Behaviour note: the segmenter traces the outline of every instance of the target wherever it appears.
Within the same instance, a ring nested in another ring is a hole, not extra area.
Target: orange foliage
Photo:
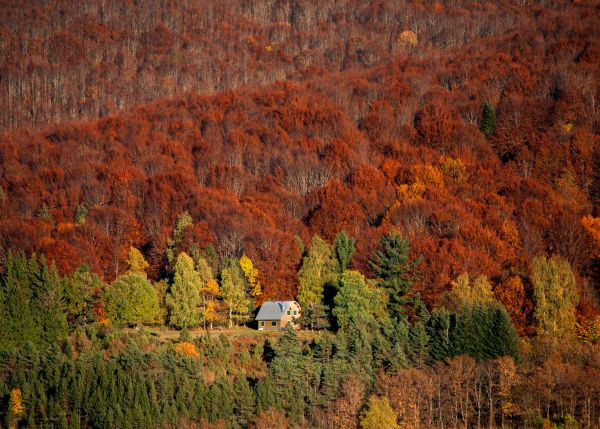
[[[181,355],[184,356],[195,359],[199,359],[199,354],[194,344],[187,342],[179,342],[175,347],[176,352]]]

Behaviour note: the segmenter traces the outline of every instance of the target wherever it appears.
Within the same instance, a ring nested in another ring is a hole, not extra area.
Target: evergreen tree
[[[520,362],[519,337],[517,332],[506,310],[502,307],[497,307],[494,313],[494,316],[491,335],[488,337],[492,340],[489,347],[491,357],[496,358],[506,356],[511,356],[516,362]]]
[[[414,366],[420,367],[424,367],[429,360],[430,350],[430,339],[426,329],[425,324],[421,321],[419,321],[410,327],[409,336],[408,355]]]
[[[494,108],[489,102],[485,102],[483,109],[482,116],[480,127],[481,132],[488,138],[496,134],[496,114]]]
[[[252,421],[256,411],[256,402],[254,394],[245,376],[239,376],[234,383],[234,395],[233,412],[235,423],[241,427],[248,427]]]
[[[24,254],[13,255],[9,253],[4,270],[0,278],[0,344],[8,348],[11,348],[29,341],[37,341],[38,337],[38,330],[31,309],[32,295],[27,260]]]
[[[370,263],[376,277],[380,279],[379,286],[383,288],[387,291],[389,297],[388,304],[389,313],[394,318],[400,318],[405,312],[403,307],[415,300],[410,297],[415,268],[420,262],[420,258],[411,261],[409,258],[409,244],[407,240],[402,238],[396,233],[392,232],[390,234],[383,236],[380,242],[380,249],[375,253],[374,258]]]
[[[433,311],[433,313],[427,323],[427,330],[430,340],[430,356],[435,361],[445,361],[451,358],[452,349],[451,346],[451,315],[449,311],[443,308]]]
[[[312,330],[322,330],[330,328],[329,313],[329,308],[323,305],[317,304],[313,304],[303,308],[301,317],[299,319],[299,323],[305,328]]]
[[[355,240],[347,235],[343,230],[335,238],[333,246],[333,253],[335,265],[335,270],[340,276],[345,271],[346,271],[351,262],[355,249]]]
[[[166,302],[169,313],[169,324],[179,329],[186,327],[194,326],[200,323],[201,289],[201,280],[199,275],[195,270],[192,258],[183,251],[177,258],[173,282],[166,297]]]
[[[305,403],[308,392],[307,362],[302,353],[302,348],[295,332],[291,329],[287,329],[280,339],[276,350],[276,354],[270,366],[270,373],[273,380],[275,394],[280,402],[282,408],[288,416],[295,420],[299,420],[304,414]]]
[[[368,286],[363,275],[357,271],[345,271],[342,275],[339,282],[339,291],[334,299],[335,305],[332,312],[340,329],[346,329],[352,324],[367,324],[376,320],[376,315],[380,313],[381,300],[377,292],[374,288]]]

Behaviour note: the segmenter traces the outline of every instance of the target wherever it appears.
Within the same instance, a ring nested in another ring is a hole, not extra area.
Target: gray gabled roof
[[[265,301],[262,305],[255,319],[256,320],[280,320],[285,313],[291,305],[295,303],[299,306],[295,301]]]

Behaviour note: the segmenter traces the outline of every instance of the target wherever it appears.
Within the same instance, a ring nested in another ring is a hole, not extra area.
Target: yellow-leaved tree
[[[22,398],[22,393],[19,388],[15,388],[11,390],[9,404],[9,428],[18,428],[18,422],[23,419],[25,413],[25,409]]]
[[[256,301],[256,299],[261,293],[261,287],[260,282],[258,279],[259,272],[257,268],[255,268],[250,258],[244,254],[240,259],[240,266],[249,285],[249,294],[252,299]]]
[[[145,259],[141,252],[135,247],[131,246],[128,253],[128,257],[127,261],[129,266],[129,272],[142,274],[146,274],[146,270],[149,266],[149,263]]]
[[[465,273],[458,276],[456,280],[452,282],[452,290],[444,296],[445,306],[452,311],[460,311],[463,307],[490,303],[495,301],[494,295],[492,290],[492,286],[487,277],[483,275],[478,276],[474,281],[470,281],[469,274]]]
[[[368,401],[367,407],[360,419],[360,425],[362,429],[399,429],[397,422],[397,415],[392,408],[387,398],[383,397],[371,396]]]
[[[201,287],[200,292],[202,299],[202,308],[204,328],[208,325],[211,330],[213,329],[213,323],[219,320],[218,303],[217,299],[219,295],[219,286],[217,282],[213,277],[212,269],[208,263],[204,258],[199,257],[196,266],[196,270],[200,276],[201,280]]]

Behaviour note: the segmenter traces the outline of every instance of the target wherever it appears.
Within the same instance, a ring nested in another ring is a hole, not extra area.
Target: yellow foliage
[[[196,359],[200,356],[199,355],[195,345],[189,342],[181,342],[177,344],[175,348],[177,353],[184,356]]]
[[[25,409],[22,398],[22,393],[19,388],[15,388],[11,390],[9,403],[10,415],[10,427],[15,429],[18,425],[18,422],[23,418],[25,413]]]
[[[208,301],[206,304],[205,309],[205,313],[204,315],[205,321],[211,323],[219,320],[218,303],[215,301]]]
[[[443,157],[440,166],[441,171],[444,175],[454,181],[457,185],[461,185],[465,183],[469,179],[469,175],[465,166],[462,160],[449,157]]]
[[[445,196],[447,192],[444,181],[444,176],[441,170],[436,166],[419,164],[412,167],[411,170],[413,177],[414,184],[419,184],[425,187],[425,189],[431,193],[441,196]]]
[[[591,237],[595,244],[594,249],[594,253],[596,257],[600,257],[600,218],[595,218],[590,215],[587,215],[581,219],[581,223],[585,230]]]
[[[457,279],[451,283],[453,289],[444,295],[445,305],[449,310],[458,311],[463,307],[494,302],[495,300],[492,290],[492,286],[486,276],[482,275],[478,276],[474,281],[471,281],[468,274],[464,273],[457,277]]]
[[[360,419],[360,427],[363,429],[399,429],[397,422],[397,415],[391,407],[387,398],[383,397],[371,396],[368,401],[367,408],[363,413]]]
[[[127,261],[129,265],[129,271],[137,273],[145,273],[145,271],[149,265],[139,250],[132,246],[131,246],[128,253],[128,259]]]
[[[399,45],[404,46],[413,46],[417,45],[418,41],[417,34],[412,31],[408,30],[405,30],[399,35],[398,40]]]
[[[248,256],[244,255],[240,259],[240,265],[248,282],[250,286],[250,295],[254,298],[258,297],[261,293],[261,287],[260,283],[258,279],[259,271],[254,267],[252,262]]]
[[[399,201],[411,201],[421,199],[426,189],[423,183],[417,182],[419,183],[408,184],[404,184],[398,185],[396,189],[397,193],[397,197]]]
[[[597,344],[600,340],[600,315],[597,315],[592,318],[576,323],[576,334],[579,339],[584,342],[588,343]]]

